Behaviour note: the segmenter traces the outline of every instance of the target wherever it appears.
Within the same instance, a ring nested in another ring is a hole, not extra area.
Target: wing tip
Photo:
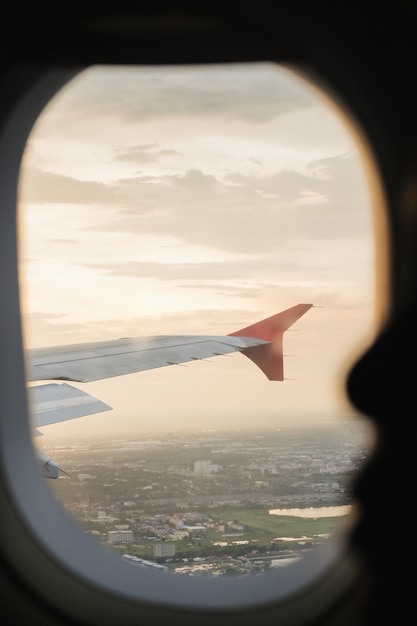
[[[246,336],[273,342],[277,337],[281,335],[310,309],[315,305],[311,304],[305,304],[301,303],[274,315],[234,332],[227,336]]]

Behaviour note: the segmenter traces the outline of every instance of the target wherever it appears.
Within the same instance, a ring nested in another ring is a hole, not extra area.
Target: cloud
[[[372,306],[372,229],[366,183],[355,146],[339,119],[322,103],[316,93],[292,73],[269,62],[242,65],[178,67],[95,67],[82,72],[53,99],[37,122],[24,155],[19,191],[22,240],[20,265],[26,346],[52,345],[158,334],[227,334],[303,301],[316,305],[285,338],[286,351],[298,357],[286,361],[286,376],[298,378],[299,383],[285,385],[256,393],[239,379],[241,361],[262,385],[263,377],[239,354],[233,369],[241,387],[233,388],[232,403],[238,413],[247,409],[247,391],[258,403],[272,393],[272,406],[292,408],[305,404],[309,412],[325,404],[335,406],[333,383],[340,385],[340,362],[370,327]],[[203,362],[197,376],[186,370],[187,397],[199,385],[207,391],[207,364]],[[213,397],[222,398],[228,388],[221,371],[230,359],[217,360],[219,386]],[[131,382],[142,389],[163,372],[159,371]],[[148,406],[140,396],[142,414],[155,402],[154,390]],[[117,393],[122,403],[128,396],[121,388]],[[117,382],[103,381],[103,392]]]
[[[22,168],[20,180],[20,201],[24,203],[34,204],[53,203],[67,203],[88,205],[89,204],[110,204],[116,202],[115,194],[116,190],[105,184],[94,181],[84,181],[71,176],[64,175],[46,171],[33,167],[27,166]]]
[[[312,240],[343,239],[366,236],[369,216],[357,154],[337,155],[310,163],[306,173],[286,170],[264,175],[244,174],[238,171],[215,176],[192,167],[183,173],[155,176],[135,175],[109,184],[80,180],[27,167],[23,173],[22,201],[30,203],[74,203],[115,208],[110,219],[105,211],[89,229],[102,232],[150,234],[173,237],[184,244],[205,246],[234,253],[250,254],[273,251],[296,240],[308,239]]]
[[[128,124],[166,120],[189,120],[194,118],[217,119],[247,122],[251,124],[261,124],[294,110],[316,106],[317,97],[306,86],[303,82],[288,71],[272,63],[246,64],[159,67],[95,67],[82,72],[62,90],[55,99],[54,110],[50,112],[49,127],[52,131],[63,111],[70,124],[76,110],[78,120],[94,118],[116,118]]]
[[[108,227],[120,231],[151,232],[155,234],[171,234],[185,243],[199,244],[230,251],[251,253],[272,250],[295,239],[318,239],[351,238],[364,235],[367,231],[368,210],[359,171],[355,172],[354,155],[329,158],[325,163],[318,163],[316,167],[326,168],[328,178],[317,177],[312,166],[313,174],[307,175],[292,171],[280,171],[273,175],[253,176],[237,172],[228,174],[222,179],[192,169],[181,175],[164,176],[153,182],[137,178],[119,182],[117,198],[124,204],[117,217]]]
[[[115,150],[114,155],[114,159],[119,161],[133,163],[137,165],[156,162],[162,158],[168,156],[181,156],[181,153],[175,150],[163,149],[159,148],[157,142],[152,144],[137,145],[126,149]]]
[[[106,263],[79,262],[80,267],[92,268],[110,276],[120,276],[135,278],[149,278],[162,281],[187,281],[194,282],[198,288],[213,289],[213,283],[202,284],[202,281],[216,281],[223,280],[227,282],[244,278],[248,281],[260,282],[263,275],[265,280],[277,270],[271,268],[271,259],[262,257],[236,261],[174,263],[176,262],[139,262],[132,260],[121,262],[112,260]],[[288,278],[292,273],[296,274],[300,269],[300,264],[290,260],[286,260],[280,263],[281,270]],[[301,270],[306,270],[305,266],[301,264]]]
[[[118,318],[105,316],[87,321],[77,322],[68,313],[52,314],[48,311],[25,312],[24,321],[27,348],[38,347],[43,347],[66,344],[117,339],[121,337],[132,337],[171,334],[204,334],[221,335],[226,334],[270,314],[264,310],[250,311],[238,308],[229,309],[226,316],[225,311],[202,308],[189,310],[173,312],[158,312],[153,315],[128,316]]]

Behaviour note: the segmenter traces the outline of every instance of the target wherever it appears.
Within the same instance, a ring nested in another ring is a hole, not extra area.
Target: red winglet
[[[283,371],[283,333],[308,310],[314,305],[308,304],[299,304],[293,307],[259,322],[230,334],[230,336],[240,336],[251,337],[264,340],[270,342],[263,344],[243,349],[242,353],[253,361],[265,374],[269,380],[278,381],[284,380]]]
[[[269,341],[274,341],[277,336],[281,335],[305,313],[314,305],[311,304],[298,304],[291,308],[283,311],[279,313],[254,324],[232,333],[230,333],[230,336],[243,336],[252,337]]]

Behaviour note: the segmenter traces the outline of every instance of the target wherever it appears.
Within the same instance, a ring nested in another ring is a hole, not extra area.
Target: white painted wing
[[[226,336],[195,335],[171,336],[156,336],[140,338],[125,338],[117,340],[27,350],[27,377],[29,381],[58,380],[80,382],[89,382],[212,357],[240,351],[254,362],[270,380],[283,381],[283,365],[282,342],[284,332],[310,308],[312,304],[300,304]],[[69,386],[55,385],[31,387],[32,401],[32,411],[35,416],[35,427],[107,410],[111,408],[91,396]]]
[[[283,381],[283,360],[282,345],[284,332],[310,308],[312,304],[299,304],[287,310],[226,336],[156,336],[144,338],[126,338],[110,341],[27,350],[27,377],[29,381],[63,380],[81,382],[88,382],[193,361],[240,351],[254,362],[270,380]],[[49,383],[29,388],[33,427],[38,427],[107,410],[111,407],[82,391],[66,384]],[[46,478],[57,478],[61,469],[53,460],[40,453],[40,463]]]
[[[158,336],[141,338],[126,338],[112,341],[28,350],[28,380],[33,381],[56,379],[81,382],[88,382],[171,365],[178,364],[244,350],[249,347],[269,343],[265,340],[253,338],[200,336]]]
[[[84,416],[111,410],[110,406],[87,393],[65,383],[50,383],[48,384],[28,388],[28,393],[31,409],[32,424],[35,428]],[[35,435],[42,434],[36,431]]]
[[[282,341],[284,332],[307,311],[311,308],[312,304],[300,304],[268,318],[225,336],[212,336],[208,335],[158,336],[139,338],[125,338],[117,340],[28,350],[28,380],[33,381],[56,379],[83,382],[88,382],[127,374],[211,357],[240,351],[253,360],[271,380],[283,380],[282,355]]]

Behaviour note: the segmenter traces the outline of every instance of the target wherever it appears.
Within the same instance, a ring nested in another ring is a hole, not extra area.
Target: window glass
[[[243,575],[281,568],[326,540],[353,512],[352,484],[371,446],[370,428],[349,406],[343,386],[350,365],[374,335],[374,243],[370,195],[358,145],[346,124],[315,88],[287,69],[271,63],[219,66],[155,67],[93,67],[81,73],[48,104],[29,137],[21,169],[19,200],[20,270],[25,338],[29,364],[35,348],[152,336],[226,336],[301,303],[313,304],[283,335],[284,381],[272,381],[243,353],[202,355],[186,362],[108,378],[92,382],[70,384],[107,404],[112,409],[41,427],[34,447],[60,466],[59,478],[47,482],[67,510],[99,541],[128,558],[160,565],[180,574]],[[35,382],[30,379],[33,421],[37,413]]]

